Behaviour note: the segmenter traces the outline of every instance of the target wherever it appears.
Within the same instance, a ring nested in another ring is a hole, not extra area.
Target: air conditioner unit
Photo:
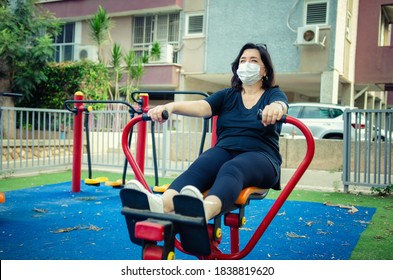
[[[161,62],[169,63],[173,63],[173,46],[170,44],[165,44],[161,46],[161,50],[160,59]]]
[[[303,26],[298,28],[297,33],[297,39],[296,44],[299,45],[320,45],[319,36],[319,26],[315,25],[310,25],[308,26]]]
[[[91,45],[79,45],[75,47],[75,58],[74,56],[75,61],[85,60],[86,59],[96,62],[98,61],[98,50],[97,46]]]

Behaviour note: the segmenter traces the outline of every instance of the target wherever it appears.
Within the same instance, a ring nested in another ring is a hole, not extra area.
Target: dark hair
[[[232,88],[235,88],[241,91],[242,87],[242,83],[237,74],[237,70],[239,65],[239,60],[243,53],[247,49],[255,49],[259,51],[262,61],[266,69],[266,78],[263,78],[262,84],[262,88],[266,90],[274,86],[274,71],[272,61],[267,49],[266,45],[261,44],[247,43],[241,49],[237,57],[232,63],[232,68],[233,76],[231,80],[231,84]]]

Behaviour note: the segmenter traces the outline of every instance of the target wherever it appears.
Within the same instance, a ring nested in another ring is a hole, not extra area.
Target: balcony
[[[181,66],[177,64],[159,63],[156,64],[150,63],[145,65],[145,72],[141,80],[141,87],[144,88],[154,89],[167,90],[177,89],[179,85],[179,78]]]
[[[126,1],[122,0],[100,1],[96,0],[69,1],[51,0],[41,0],[39,3],[44,7],[54,13],[57,18],[88,18],[97,11],[97,8],[100,3],[112,16],[121,16],[144,13],[152,13],[166,11],[182,10],[183,2],[182,0],[164,0],[150,1],[130,0]]]

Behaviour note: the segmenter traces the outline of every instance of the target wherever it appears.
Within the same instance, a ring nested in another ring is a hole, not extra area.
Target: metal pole
[[[74,140],[73,150],[72,185],[72,192],[80,192],[81,178],[82,153],[82,144],[83,122],[83,115],[84,107],[83,103],[75,103],[74,108],[75,117],[74,118]],[[82,92],[79,91],[74,94],[74,100],[83,100],[84,97]]]
[[[343,175],[344,192],[346,193],[348,192],[350,177],[350,165],[351,143],[351,132],[350,127],[351,123],[350,121],[351,117],[351,113],[349,110],[345,110],[343,116],[344,120],[344,124],[343,155]]]
[[[136,161],[142,173],[144,173],[145,158],[146,136],[147,131],[146,126],[146,122],[139,122],[138,125],[136,149]],[[146,93],[141,93],[138,97],[142,99],[142,112],[144,113],[148,111],[149,99],[149,95]]]

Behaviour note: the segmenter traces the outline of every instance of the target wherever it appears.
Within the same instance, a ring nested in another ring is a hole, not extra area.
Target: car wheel
[[[343,136],[335,135],[333,136],[329,136],[324,138],[324,139],[335,140],[343,140]]]
[[[384,142],[385,141],[385,137],[382,136],[380,140],[382,141],[380,142]],[[377,138],[373,138],[372,141],[373,141],[377,140],[378,142],[379,138],[378,136]]]

